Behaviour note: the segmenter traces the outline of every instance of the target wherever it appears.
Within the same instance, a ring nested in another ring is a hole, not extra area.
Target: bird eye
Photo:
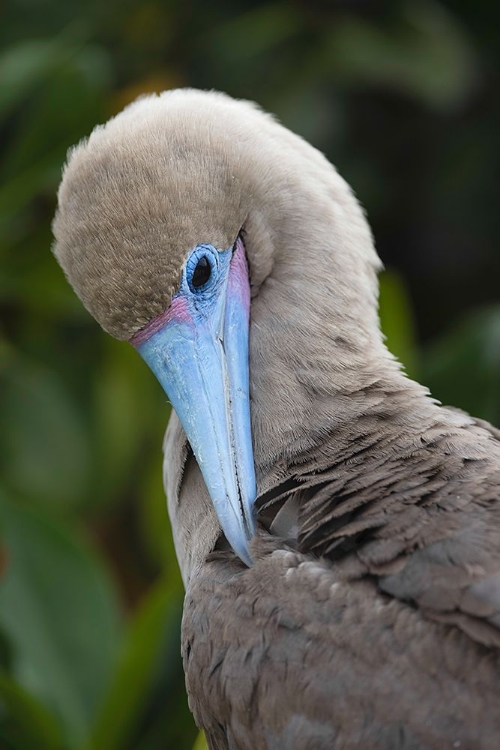
[[[212,289],[217,278],[218,260],[218,254],[212,246],[208,245],[198,245],[188,258],[186,264],[186,278],[190,291],[195,294],[207,293]]]
[[[198,260],[191,279],[191,284],[194,289],[198,289],[206,284],[210,278],[212,269],[211,270],[211,265],[207,256],[201,256]]]

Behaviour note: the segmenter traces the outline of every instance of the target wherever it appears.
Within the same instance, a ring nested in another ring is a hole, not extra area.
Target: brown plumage
[[[178,557],[186,586],[182,646],[190,706],[212,749],[430,748],[497,749],[500,736],[500,433],[489,425],[435,403],[423,387],[407,379],[382,342],[376,308],[376,271],[379,265],[366,222],[349,188],[318,152],[252,106],[214,93],[179,91],[141,100],[91,136],[70,158],[59,194],[55,252],[79,295],[104,328],[120,338],[128,338],[171,304],[187,254],[200,241],[227,248],[242,226],[252,285],[250,340],[251,409],[260,529],[251,546],[254,564],[247,569],[227,546],[197,465],[175,414],[171,419],[165,440],[165,482]]]

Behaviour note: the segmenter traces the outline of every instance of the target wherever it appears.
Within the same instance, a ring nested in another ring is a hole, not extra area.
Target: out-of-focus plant
[[[170,409],[160,389],[132,348],[107,338],[80,306],[50,253],[50,224],[66,149],[141,93],[184,85],[223,89],[235,96],[255,99],[327,153],[355,188],[369,212],[380,251],[389,268],[381,279],[381,318],[388,345],[412,375],[428,384],[437,398],[500,422],[500,312],[495,304],[452,323],[464,307],[494,299],[499,256],[490,250],[499,234],[494,156],[497,134],[491,69],[498,56],[493,23],[481,9],[412,0],[381,4],[237,0],[237,4],[151,0],[120,3],[27,3],[5,3],[0,28],[0,565],[0,746],[12,750],[120,750],[192,747],[198,734],[187,709],[179,651],[182,594],[161,482],[161,440]],[[446,326],[451,331],[422,346],[417,332],[429,340]]]

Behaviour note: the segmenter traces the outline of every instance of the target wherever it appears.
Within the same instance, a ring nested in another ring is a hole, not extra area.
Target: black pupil
[[[211,267],[208,259],[205,255],[199,258],[199,259],[193,274],[191,283],[194,288],[198,288],[202,286],[209,280],[211,273]]]

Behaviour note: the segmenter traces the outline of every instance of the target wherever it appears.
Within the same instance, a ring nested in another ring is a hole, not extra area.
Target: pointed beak
[[[202,473],[223,532],[236,554],[248,565],[252,563],[248,544],[255,532],[253,508],[256,494],[250,419],[248,351],[250,297],[247,265],[243,244],[239,239],[234,250],[221,252],[221,280],[216,293],[206,306],[195,305],[182,285],[167,311],[133,338],[132,342],[159,380],[180,420]]]

